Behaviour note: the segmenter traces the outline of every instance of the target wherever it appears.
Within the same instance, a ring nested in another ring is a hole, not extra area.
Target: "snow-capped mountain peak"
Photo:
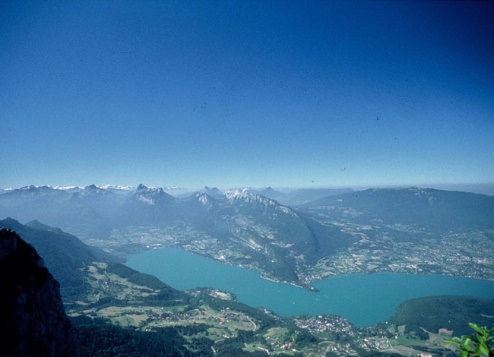
[[[230,189],[225,192],[225,196],[231,201],[240,199],[248,201],[252,201],[255,199],[255,195],[249,192],[247,188],[243,188],[245,189]]]
[[[281,211],[287,214],[295,215],[295,213],[289,208],[280,204],[276,201],[268,198],[264,196],[250,192],[248,188],[242,189],[231,189],[226,191],[225,195],[230,202],[239,201],[262,204],[266,207],[272,207]]]

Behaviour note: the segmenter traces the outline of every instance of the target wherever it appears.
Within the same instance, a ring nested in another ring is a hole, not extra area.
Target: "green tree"
[[[460,337],[454,337],[449,340],[445,340],[446,343],[458,346],[460,349],[460,356],[463,357],[475,356],[486,357],[494,357],[494,327],[490,329],[486,327],[480,327],[473,323],[469,323],[469,325],[476,333],[469,335],[464,335]]]

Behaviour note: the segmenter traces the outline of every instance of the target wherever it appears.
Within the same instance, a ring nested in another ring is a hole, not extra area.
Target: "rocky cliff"
[[[33,247],[25,242],[13,231],[6,229],[0,229],[0,350],[4,356],[77,356],[77,345],[72,327],[65,313],[60,294],[58,282],[54,279]]]

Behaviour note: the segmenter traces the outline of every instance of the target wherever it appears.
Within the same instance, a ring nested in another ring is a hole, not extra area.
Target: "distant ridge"
[[[395,223],[414,224],[426,227],[432,230],[446,231],[455,228],[494,228],[494,197],[485,195],[463,192],[449,191],[427,188],[410,187],[403,189],[372,189],[328,197],[310,202],[306,206],[330,207],[339,208],[350,207],[361,212],[357,220],[362,223],[369,223],[373,220],[378,219],[390,224]]]

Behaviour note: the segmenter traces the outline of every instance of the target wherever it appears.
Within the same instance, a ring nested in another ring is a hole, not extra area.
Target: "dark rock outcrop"
[[[6,229],[0,229],[0,350],[4,356],[77,356],[77,344],[72,327],[65,313],[59,289],[59,284],[52,276],[33,247],[25,242],[13,231]]]

